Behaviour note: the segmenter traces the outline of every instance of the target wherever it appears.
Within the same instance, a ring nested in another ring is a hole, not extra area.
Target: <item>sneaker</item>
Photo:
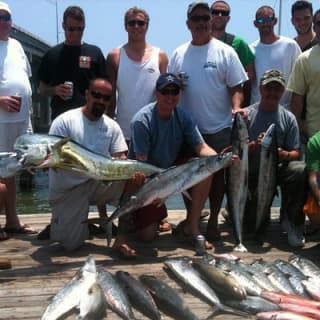
[[[297,232],[296,228],[290,223],[288,223],[287,226],[288,242],[291,247],[303,247],[305,243],[305,238]]]

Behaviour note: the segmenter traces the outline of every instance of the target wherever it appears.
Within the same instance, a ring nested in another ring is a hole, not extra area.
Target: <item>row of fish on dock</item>
[[[239,259],[231,259],[224,256],[208,256],[203,258],[193,259],[185,257],[167,259],[164,263],[164,269],[170,278],[174,279],[177,284],[194,296],[210,306],[210,315],[207,319],[221,313],[232,314],[246,318],[254,315],[257,319],[300,320],[320,319],[320,268],[310,260],[301,256],[295,255],[290,256],[288,261],[278,259],[270,262],[259,260],[247,263]],[[137,319],[135,309],[148,319],[158,320],[163,319],[163,314],[177,320],[192,320],[201,319],[188,305],[179,290],[168,284],[168,280],[146,274],[141,275],[137,278],[124,271],[118,271],[114,274],[101,267],[97,267],[93,257],[89,257],[85,264],[67,284],[55,295],[42,316],[41,320],[49,320],[62,319],[67,315],[78,314],[78,319],[97,320],[107,318],[107,309],[111,310],[122,319],[127,320]]]

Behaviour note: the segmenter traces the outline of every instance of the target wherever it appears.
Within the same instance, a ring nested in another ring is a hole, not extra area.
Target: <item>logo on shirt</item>
[[[149,68],[146,70],[150,73],[154,73],[155,71],[155,69],[153,68]]]
[[[204,64],[204,69],[217,69],[217,64],[214,62],[209,61]]]
[[[80,56],[79,59],[79,67],[82,68],[89,69],[91,66],[91,57],[89,56]]]

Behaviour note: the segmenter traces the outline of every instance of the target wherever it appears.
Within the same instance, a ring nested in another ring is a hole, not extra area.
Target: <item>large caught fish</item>
[[[79,305],[80,300],[83,293],[88,291],[96,281],[96,266],[93,257],[89,257],[84,265],[76,274],[66,285],[66,286],[57,293],[54,297],[42,316],[40,320],[54,320],[59,319],[70,312]]]
[[[60,168],[79,173],[84,176],[98,180],[104,180],[108,181],[115,180],[126,180],[131,178],[135,172],[139,171],[143,173],[147,176],[163,171],[163,169],[157,167],[137,160],[121,159],[112,158],[95,153],[68,138],[63,138],[51,135],[37,134],[26,134],[17,138],[14,149],[21,154],[23,167],[27,169],[31,167],[38,168]]]
[[[271,124],[267,130],[261,142],[260,165],[259,165],[257,204],[256,225],[255,229],[258,234],[262,226],[263,222],[267,219],[272,201],[275,193],[276,187],[276,173],[277,167],[276,163],[277,157],[276,132],[276,128],[275,124]]]
[[[149,275],[143,275],[139,277],[139,278],[143,284],[147,287],[154,299],[159,309],[174,319],[194,320],[198,320],[198,318],[191,310],[187,304],[178,293],[178,292],[163,281],[153,276]]]
[[[1,152],[0,155],[0,178],[4,179],[5,178],[11,177],[13,176],[22,169],[22,166],[21,159],[16,152]]]
[[[246,252],[247,250],[242,243],[242,225],[248,190],[248,138],[249,140],[247,126],[240,113],[236,113],[231,133],[232,149],[232,153],[238,155],[239,159],[233,163],[234,164],[227,169],[227,191],[228,209],[232,218],[235,237],[237,244],[234,251]]]
[[[232,154],[231,152],[206,157],[198,158],[181,165],[169,168],[149,180],[130,196],[125,199],[109,218],[88,219],[89,222],[110,225],[112,221],[126,214],[148,205],[159,199],[165,201],[170,196],[181,193],[198,183],[207,178],[215,172],[227,166],[231,162]],[[108,245],[111,240],[111,235],[107,234]]]

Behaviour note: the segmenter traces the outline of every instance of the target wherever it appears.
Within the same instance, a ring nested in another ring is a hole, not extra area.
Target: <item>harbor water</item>
[[[46,171],[38,170],[33,173],[31,180],[30,178],[30,174],[25,172],[18,176],[17,177],[17,210],[18,214],[23,214],[46,213],[51,212],[51,210],[48,201],[48,172]],[[166,202],[167,208],[171,210],[185,209],[181,194],[176,196],[169,197]],[[280,206],[280,201],[279,196],[275,196],[273,203],[273,206],[278,207]],[[90,207],[90,211],[95,211],[97,210],[95,206]],[[109,206],[107,210],[112,210],[115,209]],[[208,200],[205,208],[209,208]]]

